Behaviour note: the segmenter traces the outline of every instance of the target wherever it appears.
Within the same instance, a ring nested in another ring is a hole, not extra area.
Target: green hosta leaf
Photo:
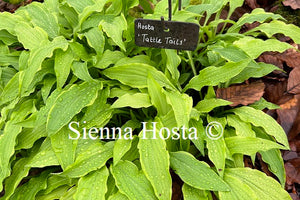
[[[58,14],[59,12],[59,2],[58,2],[55,0],[45,0],[44,3],[46,7],[51,13]]]
[[[127,22],[123,14],[119,15],[121,16],[107,15],[105,15],[103,20],[100,23],[99,27],[100,29],[102,28],[103,30],[107,35],[109,37],[124,51],[126,51],[125,45],[124,45],[122,37],[123,31],[127,29]]]
[[[138,147],[137,149],[139,139],[137,138],[139,137],[134,137],[132,141],[131,146],[130,148],[122,158],[125,160],[127,160],[133,162],[140,158]]]
[[[116,185],[115,180],[111,172],[108,177],[107,184],[107,191],[105,195],[105,198],[108,199],[109,199],[109,197],[116,193],[118,193],[123,194],[119,192]],[[123,196],[125,196],[127,198],[124,194]]]
[[[115,144],[113,152],[114,164],[115,165],[119,162],[124,155],[130,150],[132,144],[132,140],[131,139],[127,139],[121,138],[123,139],[118,139]]]
[[[197,22],[196,17],[200,17],[202,16],[196,13],[189,12],[185,10],[182,10],[177,12],[172,16],[172,20],[175,21],[189,22],[194,23],[198,23],[198,20]],[[182,7],[186,7],[184,6],[182,5]]]
[[[35,197],[38,192],[46,188],[47,186],[47,179],[49,175],[50,170],[42,172],[38,177],[37,177],[32,178],[26,183],[20,187],[17,188],[15,192],[12,196],[11,199],[22,199],[31,200],[35,200]],[[54,171],[53,168],[52,171]]]
[[[223,138],[217,139],[219,140],[214,140],[207,138],[206,141],[206,147],[207,145],[209,159],[213,162],[220,176],[223,176],[225,165],[226,147],[226,146],[225,142]]]
[[[211,5],[210,3],[211,7],[207,10],[206,11],[207,15],[206,17],[207,19],[213,14],[218,12],[227,4],[229,0],[219,0],[221,1],[211,2],[210,1]]]
[[[16,24],[21,21],[25,21],[22,17],[18,16],[18,15],[7,12],[1,12],[0,15],[0,19],[1,23],[0,26],[0,30],[6,30],[10,33],[14,35],[16,34],[15,29]]]
[[[10,81],[10,80],[17,72],[16,70],[10,67],[3,67],[1,70],[1,79],[5,86],[9,81]],[[23,53],[22,52],[19,59],[21,59],[21,57]]]
[[[233,112],[240,117],[242,121],[248,122],[254,125],[254,126],[261,127],[265,130],[267,134],[275,137],[278,142],[282,144],[287,148],[289,148],[289,146],[286,135],[284,131],[280,125],[270,116],[259,110],[257,110],[253,108],[244,106],[239,108],[233,109]]]
[[[75,200],[78,199],[78,200],[83,199],[104,200],[105,200],[105,194],[107,190],[107,188],[106,184],[109,174],[109,170],[105,166],[100,169],[90,173],[87,175],[83,177],[81,177],[78,183],[78,187],[74,197]]]
[[[57,98],[54,104],[50,110],[47,121],[47,130],[49,137],[57,132],[72,119],[75,115],[81,111],[81,109],[93,103],[97,97],[98,88],[99,90],[102,86],[100,82],[95,82],[89,83],[90,82],[85,82],[79,85],[74,85],[66,91],[62,92]]]
[[[28,130],[23,129],[21,133],[18,135],[17,140],[18,141],[16,146],[15,149],[17,150],[24,149],[28,149],[32,147],[34,143],[35,142],[39,139],[47,136],[46,127],[44,123],[43,125],[35,127],[36,128],[30,129],[26,129]]]
[[[211,98],[213,99],[206,99],[199,101],[197,105],[195,107],[198,111],[203,113],[207,113],[218,107],[225,106],[232,104],[231,102],[221,99]]]
[[[28,88],[33,80],[36,73],[38,71],[41,69],[42,62],[48,57],[50,57],[53,55],[53,51],[56,49],[61,49],[66,50],[68,46],[67,41],[62,37],[56,37],[52,42],[35,49],[31,51],[30,56],[28,62],[28,68],[27,68],[23,71],[24,73],[22,79],[21,85],[22,93],[24,93]]]
[[[236,177],[232,176],[228,173],[225,173],[228,171],[227,168],[225,172],[224,179],[224,181],[229,185],[231,190],[228,192],[219,192],[220,200],[230,200],[249,199],[259,199],[255,192],[248,186],[248,184],[243,182],[243,181]]]
[[[264,151],[259,151],[260,155],[261,153],[262,159],[263,161],[268,164],[269,168],[270,171],[277,176],[283,188],[285,187],[286,176],[283,159],[281,155],[281,154],[280,150],[276,149],[270,149],[272,150]],[[274,138],[272,136],[266,135],[262,129],[260,128],[256,128],[253,130],[255,130],[258,136],[264,139],[267,139],[271,141],[274,141]]]
[[[45,157],[46,156],[46,152],[42,149],[48,148],[49,151],[51,148],[49,140],[44,142],[43,147],[40,148],[38,144],[36,142],[35,144],[30,152],[29,157],[26,157],[22,158],[15,163],[13,168],[12,173],[5,181],[5,195],[2,199],[9,199],[9,198],[14,192],[14,191],[17,187],[23,178],[27,176],[31,167],[35,166],[30,164],[33,163],[34,165],[35,160],[44,159],[46,160],[42,160],[43,165],[40,165],[40,167],[48,166],[48,161],[46,157],[43,158],[43,153]],[[39,147],[40,149],[42,151],[39,151]]]
[[[139,3],[146,13],[148,13],[152,14],[153,12],[153,7],[152,7],[150,2],[146,0],[139,0]]]
[[[111,107],[114,108],[120,108],[130,106],[128,107],[136,108],[140,108],[144,107],[146,108],[151,106],[152,105],[150,101],[149,96],[147,93],[137,93],[133,94],[126,94],[120,97],[113,103]]]
[[[235,24],[228,29],[228,32],[231,33],[238,33],[244,24],[248,23],[252,24],[251,23],[258,21],[256,22],[263,22],[269,19],[283,19],[283,17],[278,14],[276,14],[269,12],[265,12],[264,9],[260,8],[255,8],[251,13],[247,13],[242,16]],[[235,0],[231,0],[233,1]]]
[[[1,134],[0,137],[0,150],[1,148],[0,155],[0,183],[1,181],[0,188],[1,192],[3,187],[2,183],[4,179],[5,178],[10,175],[10,170],[9,161],[11,156],[13,155],[14,151],[15,142],[17,135],[21,132],[22,128],[21,126],[15,125],[14,126],[14,122],[10,121],[6,123],[2,136]]]
[[[272,37],[272,35],[279,33],[281,33],[291,38],[295,43],[300,44],[300,38],[299,31],[300,33],[300,28],[295,25],[291,24],[284,24],[286,23],[279,21],[275,20],[269,23],[264,23],[257,27],[245,33],[246,34],[251,34],[254,32],[259,31],[265,33],[268,37]]]
[[[61,196],[60,200],[72,200],[75,198],[73,198],[77,190],[77,186],[74,186],[70,188]]]
[[[30,162],[32,155],[30,157],[22,158],[16,162],[12,170],[12,174],[5,180],[5,194],[3,197],[3,199],[9,199],[9,198],[14,192],[14,191],[17,187],[22,179],[28,175],[30,169],[31,168],[27,166],[28,162]],[[0,189],[1,190],[2,190],[1,186]],[[2,184],[2,181],[1,182]]]
[[[69,75],[70,71],[71,65],[74,59],[73,54],[70,48],[68,48],[67,51],[64,51],[60,49],[56,50],[55,55],[55,63],[54,68],[57,80],[57,86],[58,88],[62,88],[66,81]]]
[[[74,61],[71,68],[72,68],[72,70],[75,76],[79,77],[78,78],[87,82],[89,82],[93,81],[93,78],[90,76],[87,65],[87,62],[80,62]]]
[[[195,127],[197,130],[197,140],[193,139],[192,141],[196,147],[201,153],[203,155],[205,155],[204,148],[205,148],[204,141],[205,135],[204,137],[205,132],[202,119],[201,118],[198,120],[191,119],[190,122],[190,126],[188,127]]]
[[[188,124],[193,102],[193,99],[189,96],[186,94],[181,94],[178,92],[167,92],[165,91],[164,93],[166,96],[168,102],[171,106],[173,109],[175,116],[175,118],[177,123],[177,127],[179,127],[183,126],[188,127]]]
[[[109,88],[105,88],[103,89],[98,91],[98,96],[97,98],[91,106],[88,106],[86,111],[85,114],[81,120],[81,123],[86,122],[85,126],[88,128],[90,128],[94,126],[101,127],[102,127],[107,124],[107,123],[110,119],[112,116],[113,109],[108,109],[109,106],[106,103],[107,99],[109,95]]]
[[[230,83],[241,83],[248,79],[252,77],[255,78],[263,77],[264,76],[279,68],[274,65],[261,62],[259,63],[255,63],[257,62],[253,61],[248,64],[248,65],[242,72],[230,80]]]
[[[79,154],[74,163],[68,166],[61,175],[66,176],[71,178],[80,177],[85,175],[94,170],[99,169],[104,166],[107,161],[107,160],[111,158],[113,154],[113,150],[114,142],[109,142],[104,145],[100,143],[96,142],[91,145],[84,151]]]
[[[29,50],[40,48],[41,46],[49,43],[48,36],[44,29],[37,27],[32,28],[29,24],[22,21],[21,21],[16,25],[15,29],[19,42],[21,42],[26,49],[31,49]]]
[[[289,44],[284,42],[280,42],[279,40],[275,39],[269,39],[264,41],[264,40],[254,38],[250,37],[244,37],[234,42],[234,44],[245,52],[253,59],[255,59],[264,52],[269,51],[276,51],[281,53],[290,48],[292,48],[294,47]]]
[[[104,50],[105,40],[105,38],[102,31],[101,31],[97,28],[93,28],[88,31],[84,33],[84,35],[87,39],[88,44],[93,48],[94,48],[97,54],[98,55],[102,55]]]
[[[280,185],[277,181],[260,171],[248,168],[229,168],[225,170],[225,181],[230,185],[232,190],[227,192],[219,192],[221,199],[229,200],[247,199],[256,199],[275,200],[279,199],[286,200],[291,200],[290,196]]]
[[[8,31],[5,30],[1,30],[0,33],[0,39],[4,44],[8,45],[12,45],[14,43],[18,42],[17,37],[16,37],[8,32]]]
[[[234,127],[236,131],[236,135],[246,137],[254,137],[256,136],[254,130],[253,132],[252,127],[250,123],[249,122],[245,122],[240,119],[237,115],[227,115],[227,119],[228,125]]]
[[[171,130],[175,127],[177,127],[177,123],[175,117],[175,115],[172,109],[165,115],[160,117],[158,117],[156,118],[158,122],[159,128],[165,127]],[[170,139],[167,138],[169,133],[169,131],[165,130],[162,130],[160,136],[166,138],[166,143],[168,151],[177,151],[178,149],[178,145],[177,141],[176,144],[173,139],[177,140],[181,138],[176,137],[176,135],[170,131],[170,135],[172,138],[172,136],[175,137]]]
[[[151,74],[155,80],[159,83],[161,87],[166,87],[170,89],[175,89],[173,85],[170,82],[165,76],[164,74],[153,67],[149,65],[140,63],[132,63],[134,64],[129,64],[125,65],[112,67],[107,69],[103,72],[105,76],[109,77],[109,78],[118,80],[122,83],[130,86],[136,88],[143,88],[147,87],[147,80],[148,74]]]
[[[48,34],[50,38],[54,38],[58,36],[59,31],[59,27],[56,16],[55,16],[49,11],[45,5],[41,3],[34,2],[28,6],[25,7],[25,9],[28,13],[32,23],[36,26],[40,27],[41,28],[48,33]]]
[[[179,65],[181,61],[180,57],[178,55],[176,50],[165,49],[161,52],[165,54],[166,66],[169,71],[171,74],[173,79],[177,81],[180,75],[178,70],[177,68]]]
[[[186,12],[187,11],[194,13],[203,15],[207,9],[208,10],[211,9],[212,5],[210,4],[202,4],[204,3],[196,5],[191,5],[186,8]]]
[[[13,154],[15,149],[16,139],[18,135],[22,130],[22,127],[16,123],[21,122],[28,116],[28,115],[36,111],[35,109],[34,102],[33,100],[27,100],[17,106],[16,111],[12,112],[10,116],[11,120],[5,123],[5,126],[3,131],[0,137],[0,181],[1,182],[0,187],[1,192],[2,190],[2,183],[5,177],[6,178],[10,173],[10,159]]]
[[[127,1],[123,1],[124,14],[125,13],[127,13],[129,9],[139,5],[139,0],[125,0]]]
[[[42,190],[41,194],[48,194],[55,190],[56,189],[62,186],[66,186],[68,185],[70,187],[76,182],[71,179],[64,177],[61,176],[56,174],[52,174],[54,175],[50,175],[47,181],[47,187],[43,192]],[[76,181],[77,183],[77,180]]]
[[[118,192],[114,194],[110,196],[109,196],[108,200],[129,200],[126,195],[125,195],[120,192]]]
[[[207,145],[209,159],[213,162],[219,175],[223,177],[224,170],[225,166],[226,150],[226,146],[223,135],[225,124],[226,126],[226,119],[224,118],[216,118],[210,117],[208,114],[207,119],[208,123],[212,123],[206,126],[205,135],[206,147]],[[213,124],[217,122],[222,126],[220,127],[216,126]],[[209,138],[209,134],[216,135],[217,137],[213,137]],[[214,139],[217,138],[219,139]]]
[[[48,76],[50,77],[46,77],[43,81],[43,87],[41,89],[41,94],[44,101],[45,102],[49,95],[51,91],[53,86],[56,82],[56,78],[53,76]]]
[[[166,200],[171,198],[171,194],[172,182],[171,177],[169,173],[169,155],[166,149],[166,145],[165,141],[158,136],[157,131],[148,131],[154,129],[152,126],[147,126],[143,128],[143,132],[140,133],[140,137],[138,147],[140,155],[140,160],[143,171],[148,179],[151,183],[154,189],[156,196],[160,199]],[[151,139],[155,133],[157,139]]]
[[[81,44],[77,42],[71,41],[73,42],[69,42],[69,44],[74,54],[74,56],[76,59],[77,60],[89,61],[90,59],[90,55],[88,53],[86,48]]]
[[[232,45],[233,46],[229,46],[220,48],[219,47],[215,48],[213,46],[209,48],[213,49],[211,50],[217,53],[223,58],[229,61],[234,62],[239,62],[243,60],[244,60],[251,58],[240,48],[236,46]]]
[[[77,140],[70,140],[69,137],[70,130],[65,127],[63,127],[59,132],[51,136],[51,144],[54,151],[63,170],[65,169],[75,161],[75,151],[77,144]]]
[[[14,66],[18,66],[19,58],[19,56],[18,55],[10,54],[3,54],[1,55],[0,56],[0,65],[5,66],[13,65]]]
[[[46,138],[42,144],[39,150],[36,154],[30,161],[27,165],[29,167],[35,167],[42,168],[48,166],[52,166],[59,165],[58,159],[57,158],[51,146],[50,138]]]
[[[60,199],[64,194],[68,192],[69,189],[70,191],[70,186],[64,185],[65,186],[58,187],[54,190],[51,192],[47,194],[38,193],[36,197],[36,200],[47,200]]]
[[[87,8],[85,7],[90,6],[94,4],[94,2],[95,1],[91,0],[82,1],[70,0],[65,1],[71,6],[79,13],[83,12],[84,8]]]
[[[235,10],[237,8],[242,6],[244,2],[244,0],[229,0],[230,5],[229,9],[230,7],[228,15],[229,16],[228,18],[230,17]]]
[[[21,55],[20,53],[19,62],[19,71],[22,71],[28,67],[28,60],[30,56],[30,52],[28,51],[22,51]]]
[[[166,96],[163,91],[163,89],[152,76],[151,74],[148,74],[148,80],[147,78],[148,87],[148,91],[151,101],[152,104],[156,107],[158,114],[162,116],[167,114],[168,113],[170,109],[170,105],[168,105],[166,98]]]
[[[60,5],[59,8],[60,12],[65,14],[64,15],[64,16],[69,23],[70,25],[73,29],[74,30],[77,26],[78,28],[78,14],[75,9],[67,4],[63,4],[65,5]]]
[[[182,189],[184,200],[209,200],[210,193],[206,191],[197,189],[192,187],[185,183],[184,182]]]
[[[240,153],[247,155],[252,155],[259,151],[266,151],[272,149],[284,149],[284,147],[276,143],[269,140],[261,139],[262,138],[246,137],[237,136],[235,137],[231,137],[225,138],[226,145],[231,154]]]
[[[107,14],[110,14],[119,15],[122,10],[123,5],[123,1],[119,0],[114,0],[106,11]],[[126,2],[125,0],[124,2]]]
[[[196,90],[201,90],[202,87],[207,86],[214,86],[220,84],[218,83],[223,83],[229,80],[240,73],[241,71],[245,69],[250,61],[251,60],[246,60],[236,63],[229,62],[224,65],[225,66],[217,67],[213,67],[215,66],[208,67],[200,71],[200,74],[191,79],[191,80],[185,88],[185,90],[188,89],[192,88]]]
[[[265,109],[266,108],[270,110],[275,109],[280,109],[280,106],[277,105],[267,101],[263,98],[262,98],[258,101],[257,101],[254,103],[250,105],[249,106],[256,109],[261,110]]]
[[[52,92],[50,96],[48,97],[46,101],[46,105],[42,107],[41,108],[38,112],[37,114],[36,125],[37,127],[42,125],[46,124],[48,115],[50,111],[50,110],[56,101],[58,96],[63,92],[63,91],[56,89],[56,90]]]
[[[192,155],[186,152],[171,152],[170,155],[171,168],[179,175],[184,182],[195,188],[199,189],[217,191],[229,191],[229,188],[227,184],[210,168],[208,164],[202,161],[199,161],[195,159]]]
[[[278,178],[283,188],[284,188],[286,179],[286,175],[285,171],[284,164],[281,154],[280,150],[276,149],[270,149],[272,150],[264,151],[259,151],[260,155],[261,153],[262,159],[263,161],[268,164],[270,171],[275,174]]]
[[[112,64],[116,64],[116,63],[124,58],[126,58],[124,54],[122,52],[118,51],[114,51],[106,50],[101,57],[99,57],[96,64],[95,63],[95,67],[102,69],[104,69],[108,67],[108,66]],[[126,63],[125,63],[123,64],[128,64]]]
[[[208,20],[212,14],[219,12],[228,2],[228,0],[219,0],[221,1],[216,1],[212,3],[204,2],[202,4],[196,5],[191,6],[186,9],[188,11],[199,14],[204,14],[205,11],[206,13],[206,20]]]
[[[117,165],[112,167],[111,171],[116,181],[116,184],[120,191],[121,192],[126,195],[129,199],[133,200],[148,199],[154,200],[157,199],[155,195],[152,187],[150,182],[147,179],[143,172],[138,170],[138,169],[132,162],[126,161],[120,161]],[[157,177],[160,178],[162,177]]]
[[[103,9],[107,0],[95,0],[92,5],[90,5],[86,7],[83,9],[82,13],[80,13],[78,17],[79,19],[79,27],[76,27],[75,31],[77,31],[77,30],[82,24],[92,13],[96,12],[100,13]]]
[[[5,87],[4,88],[0,96],[0,105],[2,105],[11,101],[17,98],[19,93],[19,83],[20,73],[16,73],[9,81]]]
[[[131,57],[124,57],[124,56],[122,57],[118,60],[117,61],[115,65],[116,66],[132,63],[141,63],[153,66],[156,66],[156,63],[152,61],[150,57],[146,55],[139,55],[135,56],[130,58]]]

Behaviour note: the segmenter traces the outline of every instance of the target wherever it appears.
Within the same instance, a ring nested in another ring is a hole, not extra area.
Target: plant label
[[[146,47],[163,48],[167,49],[190,50],[195,50],[197,46],[198,42],[199,34],[199,26],[198,24],[182,22],[172,21],[153,20],[147,19],[135,19],[135,44],[138,46]]]

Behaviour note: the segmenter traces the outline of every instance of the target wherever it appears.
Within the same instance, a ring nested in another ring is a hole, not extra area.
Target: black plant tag
[[[189,50],[195,50],[197,46],[199,35],[199,25],[192,23],[181,22],[175,21],[167,21],[144,19],[136,19],[135,22],[135,42],[137,46],[147,47],[162,48],[170,49]]]

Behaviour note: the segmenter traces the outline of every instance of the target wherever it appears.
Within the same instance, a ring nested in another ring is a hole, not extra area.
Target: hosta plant
[[[46,0],[42,3],[35,2],[19,9],[13,14],[0,12],[0,74],[1,78],[0,101],[1,110],[0,127],[0,182],[1,199],[105,199],[170,200],[172,195],[172,178],[177,174],[183,182],[182,188],[183,198],[187,200],[216,198],[221,200],[248,199],[292,199],[284,189],[285,173],[280,149],[289,149],[288,141],[283,130],[272,117],[264,113],[261,109],[277,107],[262,99],[251,106],[230,107],[231,102],[216,98],[214,87],[227,87],[233,84],[241,83],[250,78],[259,78],[277,69],[274,65],[257,62],[256,58],[265,51],[283,52],[293,46],[276,40],[275,34],[284,34],[300,44],[300,29],[293,25],[287,25],[281,16],[258,9],[244,15],[236,22],[230,20],[230,15],[243,4],[243,0],[204,0],[199,2],[184,0],[182,10],[178,11],[177,1],[173,2],[173,20],[200,23],[199,43],[195,52],[139,47],[134,44],[134,20],[138,17],[153,19],[168,18],[168,0],[155,1],[137,0]],[[246,155],[254,160],[258,152],[277,179],[267,176],[263,172],[245,167],[243,159]],[[258,21],[260,26],[241,34],[242,25]],[[228,19],[220,19],[222,9],[228,9]]]

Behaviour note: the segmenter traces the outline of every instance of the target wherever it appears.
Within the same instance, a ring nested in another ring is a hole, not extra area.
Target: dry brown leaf
[[[263,54],[258,58],[259,63],[260,62],[264,62],[265,63],[272,64],[282,69],[283,69],[283,61],[279,58],[280,56],[280,54],[276,52],[267,52]]]
[[[289,133],[292,128],[294,124],[298,113],[299,113],[299,109],[300,99],[295,96],[293,96],[293,98],[282,104],[280,104],[281,109],[277,109],[276,111],[278,115],[278,120],[280,124],[287,134]]]
[[[267,52],[261,55],[258,59],[259,62],[263,62],[275,65],[280,68],[283,69],[285,64],[289,67],[293,68],[300,67],[300,53],[298,52],[294,49],[288,49],[288,50],[282,53],[274,52]],[[297,48],[298,48],[298,45],[294,44],[292,45]]]
[[[299,196],[297,194],[291,193],[290,192],[290,196],[292,197],[292,200],[299,200]]]
[[[257,2],[256,0],[245,0],[246,4],[252,9],[259,8],[260,7]]]
[[[300,112],[299,105],[298,103],[298,108],[299,110],[296,118],[290,131],[289,130],[288,138],[289,140],[293,140],[295,138],[299,135],[300,135]],[[300,145],[300,143],[298,144]],[[300,150],[300,146],[299,147]]]
[[[279,55],[280,60],[281,60],[286,63],[287,66],[294,68],[300,66],[300,53],[295,49],[289,49],[284,52],[280,54],[278,53],[280,56]],[[291,45],[298,49],[298,45],[294,43],[294,44]]]
[[[257,101],[262,97],[264,92],[265,86],[263,82],[259,81],[251,83],[249,85],[245,84],[241,85],[236,85],[226,88],[218,88],[216,94],[217,98],[219,98],[227,100],[232,102],[234,103],[229,106],[236,106],[240,104],[244,105],[248,105]]]
[[[289,141],[289,143],[291,151],[297,152],[299,156],[298,157],[300,156],[300,133],[297,137],[292,140]]]
[[[300,158],[297,158],[290,160],[286,163],[285,164],[286,175],[286,180],[288,185],[292,185],[292,184],[296,183],[300,184]]]
[[[283,104],[293,98],[293,95],[289,94],[286,93],[287,84],[287,80],[282,81],[274,80],[269,80],[265,81],[265,87],[266,85],[264,96],[263,96],[266,100],[276,104],[279,105]]]
[[[300,0],[287,0],[283,1],[283,4],[286,6],[290,6],[292,9],[297,10],[295,9],[300,9]]]
[[[288,81],[287,90],[289,93],[296,94],[300,94],[300,66],[296,68],[295,68],[290,72]]]
[[[297,158],[299,157],[298,153],[294,151],[286,151],[283,153],[283,157],[284,161],[286,161]]]

